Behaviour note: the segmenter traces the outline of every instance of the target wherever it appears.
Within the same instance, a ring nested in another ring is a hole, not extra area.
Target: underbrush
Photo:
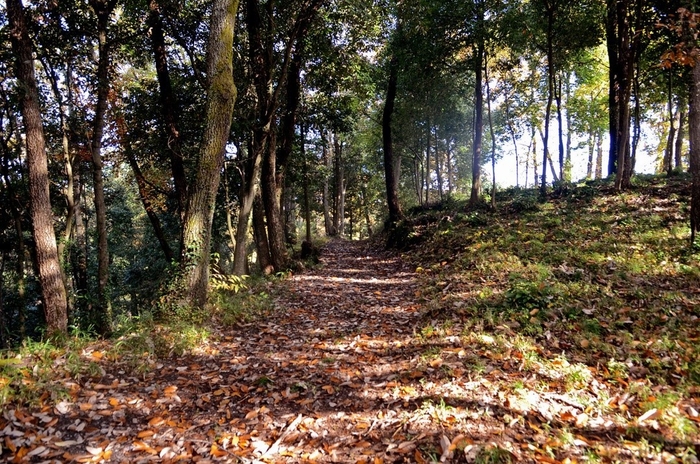
[[[166,358],[207,353],[209,339],[216,336],[220,328],[253,321],[269,313],[273,308],[272,294],[275,279],[285,278],[284,274],[266,278],[254,278],[223,275],[215,272],[211,280],[210,303],[205,309],[195,309],[182,304],[159,305],[152,311],[144,310],[138,315],[122,315],[115,320],[111,339],[101,340],[89,334],[75,330],[68,336],[37,341],[28,340],[16,350],[0,352],[0,408],[13,404],[37,407],[54,404],[69,397],[76,385],[89,380],[97,382],[109,372],[118,372],[122,375],[143,375],[153,370]]]
[[[406,254],[422,277],[421,294],[430,325],[460,324],[466,327],[464,336],[475,343],[490,341],[485,346],[492,359],[507,360],[505,366],[534,374],[547,384],[531,386],[536,390],[569,392],[585,405],[589,415],[607,415],[614,421],[631,426],[644,425],[646,438],[660,431],[670,442],[689,443],[698,437],[697,395],[700,390],[699,302],[696,290],[700,285],[700,253],[690,247],[687,214],[689,192],[686,178],[638,178],[632,190],[618,195],[604,181],[568,187],[541,203],[534,193],[516,189],[499,196],[499,211],[441,211],[442,218],[419,225],[423,243]],[[488,365],[488,359],[470,363]]]

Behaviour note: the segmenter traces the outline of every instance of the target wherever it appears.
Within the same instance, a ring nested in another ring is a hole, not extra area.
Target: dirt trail
[[[394,255],[370,247],[369,243],[335,240],[326,245],[318,267],[286,279],[276,297],[275,310],[268,318],[216,333],[203,349],[190,355],[159,360],[155,368],[140,377],[95,353],[83,353],[105,368],[103,377],[59,380],[71,395],[56,406],[48,401],[39,413],[17,408],[4,411],[0,423],[0,458],[20,462],[208,462],[415,462],[423,457],[417,447],[426,442],[439,447],[437,432],[426,433],[420,420],[407,414],[422,405],[416,383],[434,370],[420,361],[421,348],[411,342],[420,313],[414,298],[417,290],[416,275]]]

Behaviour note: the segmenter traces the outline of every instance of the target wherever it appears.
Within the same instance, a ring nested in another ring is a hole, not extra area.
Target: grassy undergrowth
[[[26,340],[20,348],[0,352],[0,407],[13,404],[35,407],[49,405],[70,397],[71,385],[86,380],[98,382],[105,374],[105,366],[128,376],[141,376],[157,368],[160,361],[173,356],[179,357],[206,351],[209,339],[218,336],[219,330],[262,317],[273,309],[272,294],[275,278],[250,278],[215,274],[212,279],[209,307],[201,310],[170,305],[156,317],[148,310],[137,316],[122,316],[115,322],[112,337],[106,340],[100,340],[85,332],[73,331],[69,336],[38,341]]]
[[[485,358],[475,354],[468,364],[473,370],[497,359],[509,359],[504,368],[514,367],[524,374],[514,390],[526,398],[530,392],[568,392],[582,402],[589,416],[607,416],[617,423],[620,440],[646,440],[692,446],[698,442],[698,399],[700,395],[700,296],[700,250],[690,246],[688,221],[689,179],[641,178],[630,191],[618,194],[605,182],[565,188],[542,203],[535,191],[513,189],[498,195],[498,211],[468,210],[465,203],[455,202],[413,212],[409,220],[411,241],[420,243],[405,253],[423,276],[422,299],[427,309],[423,332],[439,332],[447,326],[461,326],[461,336],[490,353]]]

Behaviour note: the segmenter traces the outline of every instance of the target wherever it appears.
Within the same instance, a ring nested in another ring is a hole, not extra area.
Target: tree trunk
[[[334,236],[337,234],[333,229],[333,225],[330,212],[330,186],[329,182],[330,176],[330,170],[332,161],[329,155],[328,142],[325,136],[325,133],[322,133],[322,154],[323,162],[326,168],[326,171],[324,176],[323,195],[323,204],[324,224],[326,236]]]
[[[446,145],[446,156],[448,183],[448,191],[450,195],[453,193],[453,178],[454,172],[453,174],[452,159],[452,150],[449,139]]]
[[[516,188],[520,186],[519,175],[519,163],[520,165],[518,146],[515,131],[510,113],[509,114],[510,107],[509,96],[506,92],[505,99],[505,109],[506,123],[513,145],[515,157]],[[527,180],[527,171],[525,174]]]
[[[12,49],[16,59],[15,68],[16,77],[20,84],[20,96],[21,108],[25,129],[32,224],[39,275],[39,281],[43,298],[44,312],[48,333],[67,333],[67,298],[64,284],[62,280],[49,193],[48,161],[45,149],[45,141],[40,109],[39,94],[34,72],[31,42],[21,0],[6,0],[7,13],[9,21]]]
[[[564,175],[563,179],[567,182],[572,182],[572,157],[571,159],[572,151],[572,129],[571,131],[572,124],[571,113],[568,108],[570,99],[571,89],[570,75],[567,72],[566,91],[566,134],[565,158],[564,163]]]
[[[427,123],[426,143],[425,160],[425,167],[424,171],[425,185],[425,205],[429,204],[430,199],[431,173],[430,169],[431,163],[431,138],[430,121],[428,118]]]
[[[547,185],[546,179],[547,161],[551,163],[549,149],[549,131],[552,102],[553,104],[554,88],[555,83],[554,80],[555,72],[553,44],[553,10],[549,7],[547,10],[547,60],[548,82],[548,93],[544,123],[543,152],[542,177],[540,187],[540,192],[542,197],[546,197]]]
[[[586,180],[591,180],[593,175],[595,144],[595,135],[592,127],[591,126],[588,135],[588,158],[587,167]]]
[[[205,130],[199,157],[195,182],[189,192],[183,232],[184,255],[183,260],[185,295],[189,305],[202,308],[206,303],[208,295],[211,233],[215,202],[237,93],[233,78],[233,41],[239,0],[215,0],[212,9],[210,31],[207,52],[207,74],[209,81],[206,108]]]
[[[4,291],[4,275],[6,259],[6,253],[4,250],[0,255],[0,349],[9,349],[9,332],[7,328],[5,310],[3,297]]]
[[[689,136],[690,142],[689,169],[692,176],[692,192],[690,218],[691,232],[691,246],[694,245],[697,232],[700,231],[700,61],[697,59],[692,71],[692,80],[690,88]]]
[[[472,160],[472,184],[469,205],[473,207],[477,205],[481,196],[481,173],[482,151],[483,123],[483,69],[484,47],[483,37],[479,36],[474,64],[475,78],[475,87],[474,85],[475,105],[474,140]],[[483,23],[483,13],[480,19]]]
[[[304,181],[303,185],[304,203],[305,235],[305,239],[308,243],[312,243],[311,230],[311,217],[310,194],[310,190],[309,186],[310,180],[308,162],[306,156],[305,144],[307,127],[303,123],[300,129],[301,136],[300,145],[301,157],[303,161],[303,177]]]
[[[84,192],[84,176],[85,164],[78,162],[74,171],[76,199],[75,200],[75,237],[74,270],[75,288],[77,295],[84,296],[88,294],[88,255],[87,228],[83,213],[85,197]]]
[[[487,106],[488,121],[491,141],[491,156],[492,178],[491,207],[494,211],[496,208],[496,184],[495,159],[496,141],[491,110],[491,99],[488,70],[488,58],[485,61],[485,78],[486,84]]]
[[[555,81],[555,95],[557,111],[558,133],[558,146],[559,168],[559,178],[562,182],[565,181],[565,157],[563,137],[563,131],[562,98],[562,76],[560,76],[557,83]]]
[[[676,118],[673,111],[673,102],[672,71],[670,68],[668,74],[667,103],[669,128],[666,146],[662,164],[662,171],[666,172],[668,176],[672,174],[674,156],[673,155],[673,151],[675,144]]]
[[[685,136],[684,132],[685,126],[686,115],[685,106],[685,102],[681,101],[679,104],[679,108],[678,129],[676,140],[676,146],[674,151],[675,157],[674,168],[679,172],[683,172],[683,163],[682,159],[683,153],[683,143]]]
[[[289,259],[285,243],[284,230],[282,219],[280,200],[279,196],[281,192],[277,184],[277,165],[276,132],[272,129],[267,137],[268,143],[263,158],[263,162],[261,176],[261,190],[263,202],[265,209],[266,220],[268,235],[268,241],[270,249],[270,254],[275,271],[283,271],[287,266]]]
[[[385,104],[383,111],[382,120],[383,156],[387,197],[387,201],[389,213],[389,224],[393,226],[403,219],[403,214],[399,203],[398,194],[398,188],[400,168],[400,157],[396,156],[393,151],[392,129],[391,122],[394,111],[398,79],[398,60],[395,55],[391,58],[390,65],[390,72]]]
[[[175,259],[175,255],[166,238],[158,216],[152,203],[148,184],[132,152],[130,147],[126,147],[124,151],[125,155],[135,177],[140,199],[153,228],[154,233],[165,256],[166,260],[170,263]]]
[[[91,145],[94,200],[98,241],[97,249],[98,253],[98,303],[93,308],[92,318],[98,333],[105,335],[111,333],[111,303],[108,294],[109,266],[109,258],[106,205],[104,191],[103,166],[101,156],[102,141],[109,89],[109,69],[110,63],[107,39],[107,29],[109,20],[115,4],[114,0],[91,0],[90,4],[97,17],[98,51],[97,86],[97,98],[92,126],[93,131]]]
[[[255,198],[258,193],[258,188],[261,163],[260,149],[256,147],[257,139],[253,133],[253,140],[248,140],[248,156],[242,176],[242,182],[239,196],[240,202],[236,232],[234,255],[233,273],[237,275],[244,275],[248,273],[247,249],[249,230],[250,217],[253,207]]]
[[[173,90],[169,72],[161,12],[159,0],[150,0],[148,22],[151,34],[151,46],[154,57],[160,93],[161,112],[165,126],[164,131],[166,135],[168,151],[176,196],[180,221],[180,226],[182,230],[187,198],[187,182],[178,126],[178,116],[179,112],[177,102]]]
[[[265,218],[265,211],[263,201],[259,189],[256,193],[253,208],[253,226],[254,238],[257,252],[258,264],[262,273],[267,275],[273,272],[274,268],[270,251]]]
[[[597,140],[596,143],[596,158],[595,179],[602,179],[603,149],[603,138],[601,132],[596,135]]]
[[[344,231],[345,196],[346,184],[343,158],[342,145],[337,134],[334,134],[335,173],[336,171],[335,180],[336,188],[334,226],[337,231],[339,236],[343,237]]]
[[[440,157],[439,148],[439,143],[438,130],[436,125],[435,130],[435,134],[434,138],[435,146],[436,174],[436,178],[438,187],[438,192],[440,200],[442,200],[444,196],[441,161]]]

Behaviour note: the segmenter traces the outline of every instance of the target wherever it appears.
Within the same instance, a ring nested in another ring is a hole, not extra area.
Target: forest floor
[[[90,375],[70,373],[68,354],[52,357],[53,374],[44,394],[34,404],[6,403],[0,418],[0,459],[9,462],[337,462],[345,463],[444,462],[505,463],[646,462],[696,462],[700,446],[700,378],[698,314],[698,256],[681,245],[683,193],[677,185],[650,186],[622,197],[597,190],[593,196],[578,192],[543,205],[524,197],[512,198],[498,215],[481,212],[465,214],[433,209],[414,221],[410,237],[421,245],[403,255],[386,251],[376,243],[334,240],[325,245],[319,265],[274,284],[274,309],[262,318],[213,330],[203,343],[181,356],[162,357],[141,373],[113,353],[111,340],[85,345],[79,356],[99,368]],[[32,369],[25,369],[20,384],[34,382]]]

